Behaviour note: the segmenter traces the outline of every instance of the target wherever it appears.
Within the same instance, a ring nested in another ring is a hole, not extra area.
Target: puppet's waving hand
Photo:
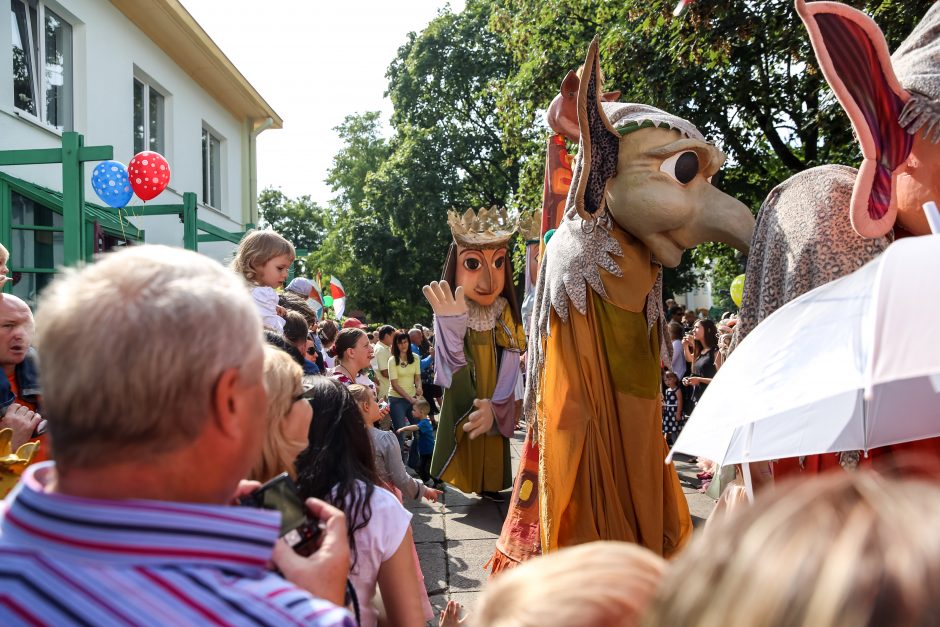
[[[446,280],[439,282],[432,282],[430,285],[424,286],[422,290],[433,311],[436,316],[459,316],[467,313],[468,308],[463,293],[463,286],[458,286],[452,295],[448,282]]]
[[[462,286],[458,286],[453,293],[447,280],[432,283],[423,287],[423,292],[434,313],[435,351],[435,383],[445,388],[450,387],[453,373],[466,365],[466,357],[464,351],[464,337],[467,329],[468,317],[468,307]],[[475,410],[471,412],[462,428],[473,438],[487,433],[492,428],[494,416],[490,399],[475,399],[473,403]]]

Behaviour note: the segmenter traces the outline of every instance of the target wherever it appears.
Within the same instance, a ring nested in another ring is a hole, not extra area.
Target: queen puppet
[[[453,237],[441,280],[424,287],[423,291],[434,312],[435,350],[435,383],[445,389],[431,468],[432,475],[466,493],[476,493],[501,501],[499,492],[512,486],[509,442],[515,423],[516,382],[520,374],[520,354],[526,350],[526,341],[512,281],[512,268],[507,246],[517,227],[515,218],[496,207],[463,213],[449,212],[448,221]]]

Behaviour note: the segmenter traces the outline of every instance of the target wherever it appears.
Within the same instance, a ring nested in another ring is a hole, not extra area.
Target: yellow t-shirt
[[[394,357],[391,357],[388,362],[388,368],[390,380],[393,381],[397,380],[399,385],[410,398],[416,395],[416,389],[415,378],[420,376],[420,357],[413,353],[413,361],[410,365],[405,360],[398,366]],[[393,397],[402,398],[393,387],[390,386],[389,395]]]
[[[387,397],[390,389],[390,379],[381,375],[381,370],[387,369],[389,360],[391,356],[391,352],[390,348],[380,341],[375,344],[374,353],[376,362],[379,370],[375,373],[378,384],[378,398],[381,399]]]

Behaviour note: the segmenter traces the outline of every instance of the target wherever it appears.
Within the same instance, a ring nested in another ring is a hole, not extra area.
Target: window
[[[205,128],[202,131],[202,164],[203,186],[202,203],[215,208],[221,208],[221,140]]]
[[[64,263],[64,237],[63,218],[61,214],[18,193],[10,190],[12,239],[10,248],[11,256],[9,264],[12,273],[13,283],[12,293],[33,304],[41,291],[52,281],[56,267]]]
[[[70,25],[47,7],[42,0],[11,0],[13,87],[14,104],[15,108],[58,130],[72,130],[72,30]]]
[[[134,113],[134,152],[138,153],[145,150],[149,150],[164,154],[165,144],[165,98],[163,94],[151,85],[136,78],[133,81]]]

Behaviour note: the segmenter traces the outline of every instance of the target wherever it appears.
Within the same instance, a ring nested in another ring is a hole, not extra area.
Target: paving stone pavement
[[[487,572],[482,568],[493,553],[505,516],[511,490],[504,491],[505,502],[497,503],[447,487],[439,503],[415,502],[405,504],[413,515],[412,523],[413,533],[429,597],[438,616],[450,599],[461,603],[466,611],[472,611],[487,579]],[[714,500],[697,492],[699,482],[695,475],[698,469],[683,456],[677,455],[676,464],[683,490],[689,503],[693,524],[697,527],[701,526],[713,508]],[[514,476],[517,468],[524,437],[523,433],[517,432],[510,442]],[[437,625],[437,617],[431,624]]]

